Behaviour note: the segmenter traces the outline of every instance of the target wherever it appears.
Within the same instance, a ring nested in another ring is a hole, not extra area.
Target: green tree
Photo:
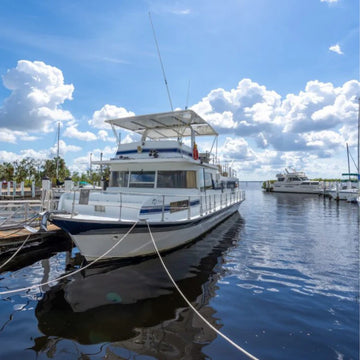
[[[65,160],[60,157],[55,157],[55,158],[50,160],[50,159],[45,161],[45,163],[43,167],[42,175],[50,178],[54,186],[55,185],[56,185],[57,180],[63,182],[66,177],[70,176],[70,172],[68,168],[66,167]]]
[[[2,172],[4,179],[5,180],[9,181],[13,181],[14,171],[14,167],[11,163],[7,162],[4,162],[2,166],[3,167]]]
[[[30,180],[32,163],[32,159],[30,158],[25,158],[21,160],[17,160],[13,163],[14,169],[14,180],[19,183],[26,180]]]

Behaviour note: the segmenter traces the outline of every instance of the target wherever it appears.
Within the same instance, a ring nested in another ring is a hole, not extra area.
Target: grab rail
[[[165,214],[168,212],[174,213],[175,212],[186,211],[182,219],[190,219],[193,217],[207,215],[242,201],[245,199],[245,191],[238,189],[225,189],[224,192],[216,193],[209,191],[199,194],[190,195],[186,194],[162,194],[146,192],[109,192],[105,191],[85,192],[82,194],[81,189],[65,193],[59,203],[59,210],[69,211],[71,217],[78,213],[86,212],[87,215],[99,216],[102,211],[106,217],[113,217],[122,220],[130,220],[131,216],[127,219],[126,215],[136,211],[138,215],[141,209],[149,213],[156,214],[161,222],[165,221]],[[134,196],[142,198],[140,201],[134,201]],[[94,205],[94,207],[84,207],[89,205]],[[118,209],[117,214],[114,212]]]

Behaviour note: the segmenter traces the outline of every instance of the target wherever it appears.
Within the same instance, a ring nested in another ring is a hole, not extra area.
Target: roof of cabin
[[[177,111],[127,117],[107,120],[105,121],[113,126],[117,126],[121,128],[135,132],[142,135],[146,132],[146,137],[153,139],[160,139],[180,137],[187,137],[191,136],[191,132],[190,125],[196,136],[215,136],[219,134],[202,118],[192,110],[181,110]]]

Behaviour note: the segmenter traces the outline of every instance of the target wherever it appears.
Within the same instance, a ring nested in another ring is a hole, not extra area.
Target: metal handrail
[[[72,190],[71,217],[73,217],[75,213],[78,213],[79,207],[91,204],[107,207],[119,208],[119,220],[121,220],[124,212],[127,210],[135,210],[140,209],[144,202],[139,202],[136,206],[126,202],[126,196],[134,196],[145,197],[149,199],[153,198],[154,202],[157,198],[157,206],[161,206],[161,221],[165,221],[166,206],[174,202],[178,199],[182,200],[187,199],[188,203],[188,207],[172,205],[172,211],[178,211],[187,210],[187,218],[189,219],[195,215],[191,208],[191,200],[194,199],[199,200],[199,215],[202,216],[215,212],[240,201],[245,198],[243,190],[238,189],[234,189],[230,192],[222,192],[218,194],[209,194],[206,192],[199,194],[190,195],[186,194],[161,194],[145,192],[103,192],[89,193],[89,196],[87,204],[82,204],[76,203],[80,197],[80,190]],[[105,199],[98,200],[91,197],[92,194],[100,194],[105,195]],[[67,200],[71,200],[70,191],[68,194]],[[112,196],[114,196],[114,200],[110,201]],[[115,199],[120,199],[119,204]]]

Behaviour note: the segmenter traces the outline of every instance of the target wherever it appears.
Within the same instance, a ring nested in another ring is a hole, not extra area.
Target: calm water
[[[202,315],[212,324],[236,343],[260,359],[359,359],[359,211],[357,205],[332,201],[315,196],[263,193],[259,183],[243,183],[248,195],[239,212],[207,234],[194,244],[165,256],[164,260],[182,290]],[[87,269],[67,279],[43,288],[0,297],[0,359],[82,359],[248,359],[205,325],[176,292],[164,273],[158,259],[154,258],[138,263],[114,263]],[[57,253],[48,248],[42,248],[17,258],[8,269],[0,269],[0,291],[28,286],[53,279],[77,268],[82,260],[75,247],[70,253],[67,240],[59,241],[62,246]]]

